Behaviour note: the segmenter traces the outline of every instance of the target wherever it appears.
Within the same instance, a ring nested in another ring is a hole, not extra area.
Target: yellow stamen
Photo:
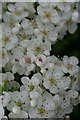
[[[29,86],[30,91],[34,90],[34,86],[32,85]]]
[[[51,17],[51,13],[49,12],[47,14],[46,12],[45,18],[46,16],[49,20]]]
[[[37,46],[35,49],[36,52],[37,50],[37,53],[40,53],[42,50],[40,46]]]
[[[52,77],[48,80],[50,81],[50,85],[55,84],[56,80]]]
[[[6,43],[10,42],[10,40],[8,36],[7,36],[3,38],[3,41]]]
[[[39,114],[42,115],[44,114],[45,110],[46,109],[40,108],[38,111]]]
[[[20,101],[16,103],[17,106],[22,107],[22,103]]]

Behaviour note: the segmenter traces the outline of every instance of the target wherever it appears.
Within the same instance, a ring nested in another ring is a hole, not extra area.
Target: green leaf
[[[0,95],[2,95],[2,86],[0,84]]]
[[[5,82],[3,87],[2,90],[3,91],[9,92],[8,91],[8,84],[9,83]]]

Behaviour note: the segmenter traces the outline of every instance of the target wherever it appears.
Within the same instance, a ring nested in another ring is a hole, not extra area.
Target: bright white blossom
[[[51,54],[53,45],[60,40],[62,40],[67,33],[68,32],[72,34],[77,30],[77,24],[79,23],[78,16],[79,12],[78,11],[78,4],[74,2],[51,2],[47,1],[41,2],[41,0],[29,0],[22,0],[24,1],[19,0],[19,2],[10,0],[10,2],[3,2],[2,7],[3,7],[2,16],[0,15],[0,24],[1,22],[1,16],[2,18],[2,53],[0,50],[0,61],[2,58],[2,66],[0,69],[0,119],[9,117],[10,119],[12,118],[16,119],[17,118],[54,118],[69,118],[69,114],[73,111],[74,106],[78,105],[80,103],[79,86],[80,72],[78,64],[79,64],[79,60],[74,56],[69,57],[66,55],[61,58]],[[1,10],[1,3],[0,8]],[[54,55],[54,50],[53,53]]]

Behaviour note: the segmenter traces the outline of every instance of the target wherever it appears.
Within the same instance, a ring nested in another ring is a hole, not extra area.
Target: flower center
[[[56,80],[52,77],[48,80],[50,81],[50,85],[55,84]]]
[[[3,41],[6,43],[10,42],[9,37],[7,36],[3,38]]]
[[[35,28],[37,24],[36,21],[37,20],[32,20],[31,22],[33,27]]]
[[[51,13],[49,12],[47,14],[46,12],[45,18],[46,16],[49,20],[51,17]]]
[[[20,101],[16,103],[17,106],[22,107],[22,103]]]
[[[42,89],[46,89],[45,88],[43,84],[40,84],[40,88]]]
[[[15,8],[15,14],[18,16],[22,15],[21,14],[20,10],[19,12],[17,8]]]
[[[60,66],[59,59],[58,59],[53,63],[57,66]]]
[[[11,18],[11,21],[9,23],[12,28],[14,25],[14,20],[13,22]]]
[[[60,111],[61,110],[61,106],[58,106],[57,109],[57,111]]]
[[[34,86],[32,85],[29,86],[30,91],[34,90]]]
[[[28,36],[25,34],[23,34],[22,37],[23,40],[27,39]]]
[[[61,11],[60,10],[57,6],[53,8],[57,10],[57,11]]]
[[[5,54],[2,50],[2,58],[5,58]]]
[[[44,114],[45,110],[46,109],[40,108],[38,111],[39,114],[42,115]]]
[[[42,50],[40,46],[37,46],[35,49],[36,52],[37,50],[37,53],[40,53]]]
[[[41,62],[43,62],[42,58],[37,59]]]
[[[24,53],[27,53],[27,48],[28,47],[24,48]]]
[[[72,64],[68,64],[67,66],[67,70],[68,69],[72,70],[73,66]]]
[[[48,32],[48,31],[43,31],[43,33],[46,37]]]
[[[25,58],[25,64],[30,64],[31,62],[31,58]]]
[[[71,23],[70,19],[69,21],[68,19],[66,22],[67,25],[70,25]]]

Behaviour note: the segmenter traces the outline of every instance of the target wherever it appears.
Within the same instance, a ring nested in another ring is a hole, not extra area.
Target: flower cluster
[[[79,98],[78,77],[78,71],[79,67],[78,64],[79,62],[77,58],[73,56],[71,57],[66,56],[66,55],[62,58],[57,57],[53,55],[50,55],[51,47],[52,44],[55,44],[55,42],[62,39],[67,33],[68,32],[73,33],[75,32],[77,28],[78,18],[78,4],[76,3],[41,3],[42,2],[34,3],[26,3],[22,2],[22,3],[17,2],[15,3],[3,3],[3,9],[2,38],[2,67],[3,73],[0,73],[0,78],[2,78],[0,81],[0,89],[3,89],[0,93],[0,118],[8,118],[6,117],[13,118],[65,118],[67,113],[67,115],[73,111],[73,106],[76,106],[79,102],[80,96]]]

